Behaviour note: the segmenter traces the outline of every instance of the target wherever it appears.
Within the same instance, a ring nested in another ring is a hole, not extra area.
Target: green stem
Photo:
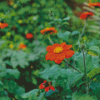
[[[99,28],[100,31],[100,20],[98,20]],[[100,19],[100,16],[99,17]]]
[[[77,43],[77,45],[78,43],[80,48],[80,43],[81,37],[82,37],[86,27],[87,20],[86,18],[85,24],[82,30],[82,32],[79,36],[79,38]]]
[[[49,40],[51,44],[55,44],[54,43],[51,38],[49,34],[48,36],[48,40]]]
[[[83,58],[84,68],[85,80],[86,81],[85,84],[86,92],[88,95],[89,91],[89,88],[87,79],[86,68],[86,64],[85,59],[84,48],[82,52],[83,52]]]
[[[70,63],[66,61],[66,60],[64,60],[69,66],[76,70],[80,73],[82,72],[76,68],[70,64],[68,64]]]
[[[84,71],[86,77],[86,65],[85,60],[84,49],[83,50],[83,57],[84,67]]]
[[[69,65],[67,64],[68,69],[69,67]],[[66,57],[67,61],[68,63],[68,59]]]

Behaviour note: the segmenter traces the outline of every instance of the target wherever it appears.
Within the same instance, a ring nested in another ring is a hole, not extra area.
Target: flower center
[[[61,53],[63,50],[63,48],[61,47],[57,47],[54,49],[54,53]]]

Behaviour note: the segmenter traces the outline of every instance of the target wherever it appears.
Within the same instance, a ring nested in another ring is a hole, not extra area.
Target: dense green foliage
[[[18,1],[14,1],[12,4],[8,5],[6,1],[0,2],[0,22],[8,23],[8,27],[4,28],[5,29],[0,29],[0,100],[99,100],[100,98],[100,69],[100,31],[98,23],[98,10],[99,12],[100,8],[96,9],[95,15],[97,17],[93,17],[88,20],[86,26],[83,36],[80,38],[81,33],[84,26],[84,21],[77,17],[73,14],[73,10],[67,4],[64,0],[20,0]],[[57,34],[51,34],[50,37],[54,43],[59,43],[65,42],[69,45],[73,45],[72,49],[74,50],[75,54],[71,58],[67,59],[70,65],[66,64],[63,60],[61,64],[57,64],[53,61],[46,61],[45,56],[47,53],[46,48],[48,45],[52,45],[48,38],[49,35],[45,34],[41,34],[40,31],[47,27],[55,27],[58,32]],[[53,86],[55,87],[55,91],[50,90],[46,93],[44,89],[42,90],[39,89],[39,85],[44,82],[43,80],[51,81]],[[27,33],[33,33],[33,39],[27,39],[26,36]],[[19,49],[19,45],[22,43],[27,46],[26,49]],[[85,57],[86,71],[86,75],[84,72],[84,61],[83,52]],[[80,4],[85,0],[76,0],[76,2]],[[71,65],[81,71],[79,72],[69,66]],[[76,14],[78,11],[82,11],[78,6],[77,9]]]

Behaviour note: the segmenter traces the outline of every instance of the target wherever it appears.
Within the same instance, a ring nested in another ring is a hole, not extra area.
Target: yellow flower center
[[[9,47],[12,49],[14,48],[12,47],[14,47],[11,43]]]
[[[22,23],[22,20],[17,21],[20,23]]]
[[[10,35],[12,34],[9,32],[7,32],[8,37]]]
[[[63,50],[63,48],[61,47],[57,47],[54,49],[54,53],[61,53]]]

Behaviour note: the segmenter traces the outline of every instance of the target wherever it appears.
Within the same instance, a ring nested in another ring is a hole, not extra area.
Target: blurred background
[[[46,51],[46,47],[51,44],[49,40],[47,39],[47,35],[44,35],[40,33],[41,30],[47,27],[55,27],[58,32],[57,34],[52,34],[51,37],[54,42],[54,43],[58,43],[67,42],[65,43],[74,45],[77,41],[77,37],[78,35],[82,30],[85,21],[80,19],[80,16],[83,12],[88,11],[94,11],[94,8],[90,8],[88,4],[89,3],[96,2],[100,2],[100,0],[0,0],[0,22],[2,23],[6,23],[9,25],[8,26],[2,29],[0,29],[0,100],[33,100],[31,99],[25,98],[27,99],[22,99],[21,95],[32,90],[36,88],[39,88],[40,83],[42,83],[44,79],[41,78],[39,74],[42,71],[46,68],[48,68],[54,64],[56,64],[54,62],[45,60]],[[91,17],[88,21],[88,27],[86,27],[85,33],[82,38],[81,42],[86,44],[88,48],[93,45],[99,46],[100,48],[99,41],[100,37],[99,36],[100,32],[98,24],[99,16],[98,16]],[[34,36],[30,39],[29,39],[25,36],[29,33],[30,33]],[[62,62],[61,66],[62,68],[66,65],[64,64],[66,63]],[[75,45],[73,49],[77,51],[77,49]],[[71,58],[70,60],[71,64],[73,61]],[[98,14],[100,10],[95,14],[99,15]],[[96,36],[96,38],[92,38]],[[90,55],[92,55],[91,52]]]

